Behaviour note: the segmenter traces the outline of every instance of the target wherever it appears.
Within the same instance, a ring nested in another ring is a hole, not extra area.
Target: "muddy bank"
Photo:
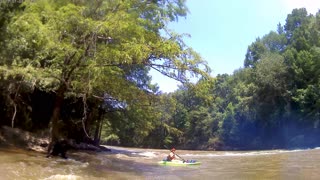
[[[49,137],[47,137],[41,134],[42,133],[36,134],[32,133],[16,128],[12,128],[7,126],[4,126],[0,127],[0,146],[5,147],[14,147],[41,152],[45,152],[47,147],[49,143]]]
[[[17,128],[12,128],[7,126],[4,126],[0,127],[0,146],[3,147],[14,147],[19,148],[41,152],[45,153],[49,144],[49,135],[48,131],[44,131],[37,133],[33,133],[22,130]],[[96,146],[91,144],[83,143],[76,143],[74,140],[71,139],[67,140],[71,150],[79,150],[100,151],[109,151],[111,150],[107,148],[102,146]]]

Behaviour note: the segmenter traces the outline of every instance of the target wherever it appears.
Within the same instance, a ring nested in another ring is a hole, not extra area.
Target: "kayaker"
[[[175,159],[175,150],[176,152],[175,148],[172,148],[170,151],[169,155],[167,157],[167,161],[173,161],[171,160]]]

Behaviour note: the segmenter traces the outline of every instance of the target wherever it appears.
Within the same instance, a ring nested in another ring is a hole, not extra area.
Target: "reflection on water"
[[[292,179],[320,179],[319,171],[320,165],[320,149],[287,151],[280,150],[266,151],[236,152],[216,151],[186,151],[178,150],[177,153],[185,159],[196,159],[203,163],[198,166],[187,166],[180,167],[164,166],[160,166],[156,163],[164,158],[167,154],[168,150],[139,149],[115,147],[110,147],[112,152],[97,153],[89,152],[71,152],[67,154],[71,157],[67,160],[56,158],[45,158],[44,154],[34,152],[15,149],[0,149],[0,179],[8,180],[39,179],[47,180],[66,179],[70,180],[97,179],[183,179],[199,179],[203,180],[210,179]]]

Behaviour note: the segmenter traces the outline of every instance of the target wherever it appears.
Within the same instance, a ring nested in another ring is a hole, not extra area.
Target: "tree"
[[[286,21],[286,23],[284,27],[284,29],[286,32],[287,40],[288,38],[289,43],[291,43],[291,39],[295,30],[300,28],[301,27],[306,25],[310,22],[309,19],[308,14],[306,8],[302,8],[298,9],[293,9],[291,14],[288,14]]]
[[[267,50],[265,46],[259,37],[256,41],[257,42],[252,43],[248,48],[245,59],[244,64],[245,67],[254,67],[255,63],[259,61],[261,57],[266,51]]]
[[[190,48],[186,47],[179,35],[171,33],[164,38],[159,31],[166,30],[167,23],[185,15],[187,10],[185,6],[185,2],[181,0],[177,1],[166,0],[162,1],[144,1],[136,0],[83,2],[85,1],[60,1],[40,0],[35,2],[25,2],[25,10],[15,16],[13,21],[8,26],[8,36],[5,41],[8,45],[5,50],[10,53],[7,58],[10,63],[1,67],[1,73],[12,76],[22,75],[25,82],[32,82],[31,85],[49,91],[54,91],[56,97],[51,119],[52,125],[51,142],[57,141],[60,137],[58,124],[60,117],[62,103],[66,96],[76,96],[85,100],[89,97],[102,97],[106,95],[119,101],[129,106],[137,102],[137,99],[146,98],[148,93],[136,83],[126,77],[126,67],[132,67],[136,66],[153,68],[165,75],[183,82],[188,81],[188,75],[198,75],[207,76],[208,67],[201,57]]]
[[[277,33],[273,31],[271,31],[271,32],[263,37],[262,40],[269,51],[275,53],[282,53],[285,49],[287,42],[287,40],[284,33],[281,32],[281,31]]]

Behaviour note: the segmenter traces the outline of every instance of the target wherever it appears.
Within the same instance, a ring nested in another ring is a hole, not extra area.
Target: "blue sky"
[[[189,9],[189,13],[186,19],[180,18],[178,22],[173,23],[168,26],[178,33],[187,33],[192,36],[189,38],[185,38],[185,42],[202,56],[208,63],[212,70],[212,76],[225,73],[232,74],[234,70],[243,67],[243,62],[247,48],[256,38],[264,36],[272,30],[276,30],[279,21],[284,26],[286,17],[295,8],[305,7],[309,13],[315,14],[320,8],[320,0],[187,0],[187,5]],[[162,92],[172,92],[177,89],[178,82],[153,71],[151,72],[153,82],[158,84]]]

